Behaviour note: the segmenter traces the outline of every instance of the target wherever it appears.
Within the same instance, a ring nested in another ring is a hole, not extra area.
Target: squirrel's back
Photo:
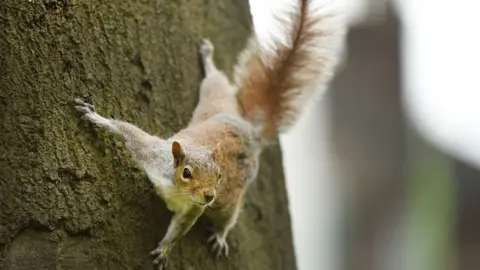
[[[324,90],[329,84],[339,60],[345,34],[345,26],[331,6],[313,7],[311,0],[297,0],[296,10],[277,18],[282,30],[286,31],[286,44],[277,39],[273,40],[271,49],[261,47],[255,37],[251,38],[245,50],[240,54],[238,64],[235,69],[235,81],[237,89],[237,98],[243,117],[252,122],[262,121],[264,139],[268,139],[280,132],[285,131],[296,122],[308,100]]]

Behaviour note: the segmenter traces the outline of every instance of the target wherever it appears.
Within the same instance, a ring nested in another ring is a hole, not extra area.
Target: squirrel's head
[[[201,205],[207,205],[212,204],[217,194],[216,191],[221,178],[220,170],[213,157],[213,153],[210,151],[201,147],[196,147],[191,151],[185,151],[178,141],[174,141],[172,144],[172,152],[174,160],[174,178],[175,184],[180,194],[189,198],[195,203]]]

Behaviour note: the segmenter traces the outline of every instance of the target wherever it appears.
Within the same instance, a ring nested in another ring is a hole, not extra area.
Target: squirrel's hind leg
[[[214,63],[213,58],[214,47],[210,40],[206,39],[203,39],[200,45],[200,51],[201,59],[202,61],[205,74],[205,77],[216,71],[218,71]]]
[[[200,88],[200,92],[199,103],[198,103],[192,118],[190,124],[194,124],[205,120],[216,114],[221,113],[238,114],[237,103],[234,90],[225,74],[216,68],[213,59],[213,54],[214,48],[211,42],[207,39],[203,39],[199,49],[205,74],[205,77],[202,82]]]

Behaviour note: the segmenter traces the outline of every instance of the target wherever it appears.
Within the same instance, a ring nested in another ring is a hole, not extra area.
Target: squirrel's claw
[[[108,120],[103,118],[96,113],[93,105],[89,104],[78,98],[75,98],[74,102],[78,105],[74,106],[76,110],[82,114],[81,118],[82,120],[91,122],[97,124],[102,125],[106,125],[108,124]]]
[[[79,111],[83,113],[90,113],[95,112],[95,109],[93,105],[85,102],[82,100],[78,98],[75,98],[75,103],[79,106],[75,106],[75,108]]]
[[[218,234],[214,233],[207,241],[207,243],[212,244],[212,251],[217,254],[216,255],[217,259],[221,254],[225,255],[225,257],[228,257],[229,249],[229,247],[227,243],[225,238],[219,236]]]
[[[149,255],[156,256],[154,260],[153,259],[153,264],[158,264],[158,269],[161,270],[165,270],[167,265],[168,260],[167,259],[167,253],[165,248],[161,246],[160,246],[154,250]]]
[[[85,120],[92,120],[88,116],[92,114],[95,114],[95,110],[93,105],[89,104],[78,98],[75,98],[74,102],[78,105],[74,106],[77,111],[83,114],[82,119]]]
[[[75,109],[81,113],[85,114],[90,113],[92,112],[88,109],[88,107],[79,106],[75,106]]]

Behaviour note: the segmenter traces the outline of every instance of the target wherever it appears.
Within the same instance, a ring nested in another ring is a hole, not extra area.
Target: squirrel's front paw
[[[74,107],[80,112],[85,114],[94,113],[95,111],[94,106],[91,104],[87,103],[82,100],[78,98],[75,98],[74,102],[78,105]]]
[[[223,254],[227,257],[228,257],[229,249],[229,247],[225,237],[223,237],[217,233],[213,233],[213,235],[209,238],[207,242],[212,245],[212,251],[215,252],[216,252],[216,256],[218,257],[222,254]]]
[[[91,122],[100,126],[106,126],[109,124],[109,120],[102,117],[95,112],[95,109],[93,105],[85,102],[79,98],[75,98],[75,100],[74,100],[76,104],[75,109],[81,113],[83,114],[81,118],[83,120],[85,120]]]
[[[163,270],[166,269],[167,264],[168,260],[168,248],[162,245],[159,245],[157,248],[150,253],[153,256],[155,256],[155,259],[153,261],[154,264],[158,264],[158,268],[159,270]]]
[[[81,118],[83,120],[87,120],[91,122],[95,122],[95,114],[96,116],[95,110],[93,105],[85,102],[82,100],[78,98],[74,98],[76,99],[74,100],[76,104],[75,109],[81,113],[83,114]]]

